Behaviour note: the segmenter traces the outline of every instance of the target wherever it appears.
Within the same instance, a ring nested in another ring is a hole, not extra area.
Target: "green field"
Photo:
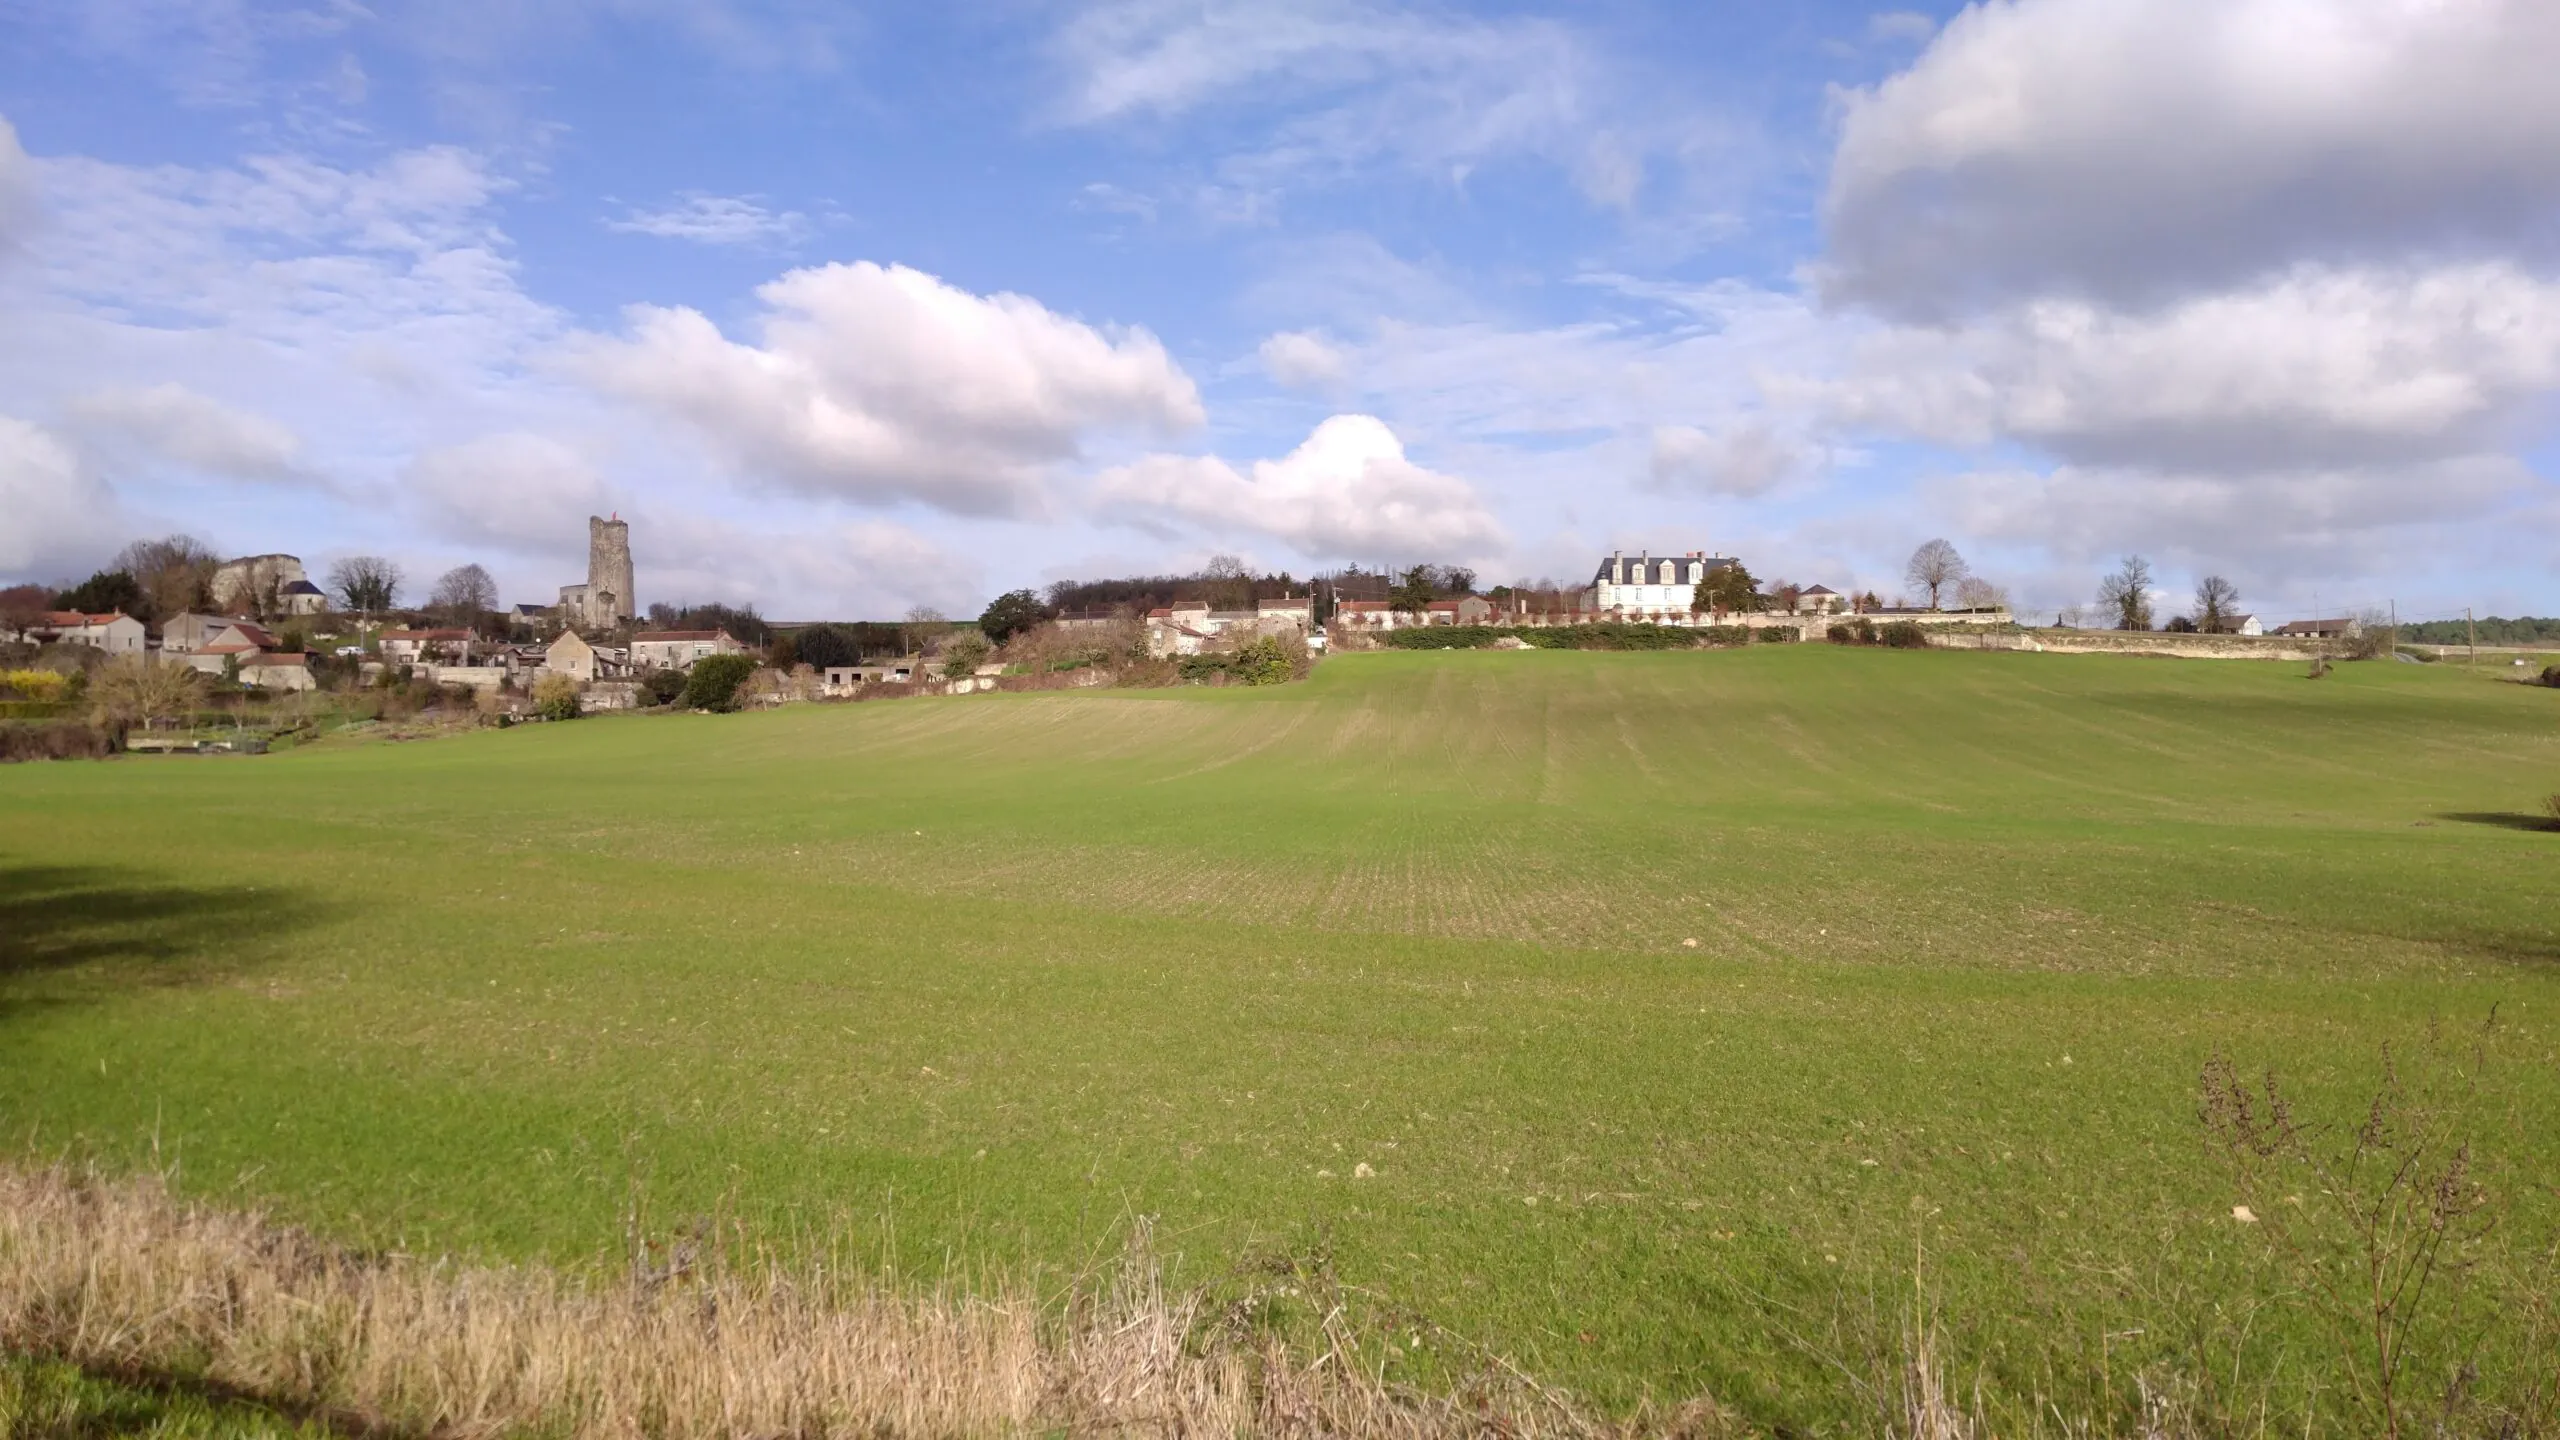
[[[618,1249],[634,1203],[658,1219],[716,1210],[793,1244],[823,1236],[919,1277],[1063,1272],[1113,1248],[1133,1215],[1152,1215],[1185,1280],[1214,1284],[1248,1255],[1326,1259],[1381,1325],[1433,1323],[1611,1407],[1708,1392],[1765,1424],[1816,1428],[1867,1413],[1857,1381],[1921,1283],[1966,1371],[2020,1407],[2132,1415],[2138,1374],[2200,1367],[2295,1405],[2337,1369],[2336,1352],[2249,1228],[2197,1119],[2197,1074],[2212,1054],[2283,1074],[2318,1113],[2360,1119],[2383,1060],[2450,1026],[2481,1078],[2463,1119],[2504,1218],[2480,1253],[2482,1282],[2509,1281],[2560,1232],[2560,838],[2533,818],[2560,783],[2560,694],[2436,667],[2350,664],[2315,682],[2294,665],[1771,646],[1716,654],[1463,653],[1346,655],[1282,689],[1014,695],[555,724],[411,744],[335,742],[261,759],[132,760],[0,768],[0,1117],[21,1149],[176,1165],[195,1192],[257,1200],[362,1243],[581,1260]],[[2483,1368],[2511,1374],[2536,1342],[2512,1315],[2487,1321]],[[1395,1362],[1430,1378],[1440,1341]]]

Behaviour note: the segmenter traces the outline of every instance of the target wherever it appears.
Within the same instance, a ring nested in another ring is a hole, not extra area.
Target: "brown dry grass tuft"
[[[472,1437],[524,1433],[651,1437],[1064,1433],[1197,1435],[1566,1436],[1622,1433],[1494,1360],[1452,1396],[1422,1395],[1366,1371],[1357,1344],[1328,1321],[1326,1350],[1312,1359],[1206,1322],[1201,1298],[1167,1293],[1140,1231],[1116,1273],[1047,1305],[1023,1295],[996,1302],[724,1266],[707,1251],[681,1246],[669,1263],[608,1282],[535,1267],[479,1267],[350,1253],[255,1216],[176,1201],[156,1179],[110,1180],[61,1168],[0,1171],[0,1351],[56,1359],[94,1372],[245,1396],[347,1431]],[[1703,1404],[1634,1421],[1645,1429],[1701,1435],[1730,1428],[1722,1412]]]

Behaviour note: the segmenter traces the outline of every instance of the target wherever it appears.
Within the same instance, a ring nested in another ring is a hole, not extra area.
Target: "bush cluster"
[[[1311,662],[1304,646],[1275,636],[1261,636],[1229,652],[1212,652],[1179,657],[1175,668],[1180,679],[1189,683],[1210,683],[1231,680],[1248,685],[1278,685],[1304,676]]]
[[[688,673],[680,701],[686,708],[720,712],[734,711],[738,706],[740,693],[745,683],[758,667],[755,657],[739,654],[716,654],[698,659]]]
[[[0,722],[0,762],[103,757],[111,752],[112,742],[105,730],[76,720],[61,720],[39,723]]]
[[[1915,621],[1894,621],[1879,627],[1870,618],[1860,617],[1851,622],[1835,623],[1827,627],[1826,638],[1831,643],[1841,645],[1863,645],[1916,649],[1927,648],[1928,640],[1926,630]]]
[[[571,676],[555,673],[545,673],[537,679],[531,692],[536,713],[546,720],[571,720],[581,717],[580,686]]]

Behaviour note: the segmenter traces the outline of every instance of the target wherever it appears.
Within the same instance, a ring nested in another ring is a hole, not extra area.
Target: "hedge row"
[[[103,757],[111,752],[112,742],[106,733],[83,722],[60,720],[49,722],[0,722],[0,762]]]
[[[1387,647],[1414,650],[1487,648],[1505,637],[1519,640],[1534,648],[1567,650],[1651,651],[1754,644],[1755,629],[1742,626],[1675,627],[1644,623],[1605,623],[1552,627],[1429,626],[1389,631],[1378,637]],[[1796,638],[1793,629],[1762,628],[1755,632],[1760,642],[1786,642]]]

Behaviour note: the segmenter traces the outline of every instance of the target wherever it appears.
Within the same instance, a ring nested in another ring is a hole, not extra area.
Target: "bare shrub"
[[[2467,1050],[2432,1032],[2424,1046],[2404,1056],[2384,1048],[2381,1079],[2360,1123],[2348,1130],[2308,1118],[2272,1071],[2254,1087],[2219,1053],[2202,1070],[2199,1114],[2215,1151],[2226,1161],[2241,1199],[2231,1217],[2260,1239],[2282,1270],[2287,1286],[2329,1333],[2364,1434],[2548,1434],[2560,1420],[2560,1394],[2546,1374],[2553,1349],[2552,1260],[2547,1256],[2500,1264],[2484,1242],[2505,1212],[2471,1134],[2490,1025]],[[2524,1334],[2524,1368],[2511,1375],[2483,1375],[2492,1329]]]

